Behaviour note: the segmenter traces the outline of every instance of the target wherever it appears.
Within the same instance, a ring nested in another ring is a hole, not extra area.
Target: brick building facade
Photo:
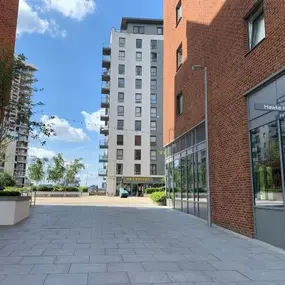
[[[0,3],[0,56],[3,57],[9,57],[13,55],[14,51],[15,42],[16,36],[16,32],[18,13],[19,0],[1,0]],[[10,96],[9,92],[6,96]],[[3,98],[0,98],[1,103]],[[5,101],[9,99],[5,98]]]
[[[164,7],[165,26],[164,59],[164,145],[168,146],[204,120],[204,79],[202,71],[198,72],[191,69],[193,65],[202,65],[208,67],[209,100],[209,134],[210,178],[212,218],[213,223],[251,237],[256,236],[255,214],[253,210],[254,201],[251,164],[252,160],[250,142],[249,119],[249,100],[247,96],[270,84],[275,73],[275,80],[282,76],[285,63],[285,0],[214,0],[210,1],[192,0],[164,0]],[[260,29],[256,32],[261,39],[254,47],[250,45],[250,33],[256,38],[253,30],[259,22],[265,25],[265,38],[260,33]],[[177,95],[183,93],[183,112],[177,114]],[[182,66],[177,65],[177,53],[182,44]],[[274,95],[268,94],[268,100]],[[176,154],[167,152],[169,156]],[[282,188],[284,192],[284,180]],[[260,18],[259,11],[263,16]],[[184,149],[180,147],[179,152]]]

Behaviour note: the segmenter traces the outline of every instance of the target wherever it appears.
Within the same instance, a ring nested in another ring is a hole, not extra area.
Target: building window
[[[135,96],[135,103],[142,103],[142,94],[140,93],[136,93]]]
[[[182,43],[178,48],[176,53],[177,57],[177,69],[179,69],[182,64],[183,55],[182,52]]]
[[[117,120],[117,130],[123,130],[124,128],[124,120]]]
[[[120,75],[124,75],[125,73],[125,65],[123,64],[119,64],[118,67],[118,72]]]
[[[136,61],[142,61],[142,52],[136,52]]]
[[[117,115],[120,116],[124,116],[124,106],[118,106],[117,109]]]
[[[135,84],[135,88],[138,89],[142,89],[142,79],[136,79]]]
[[[119,92],[118,95],[118,103],[124,103],[124,93],[123,92]]]
[[[123,145],[124,143],[124,139],[123,135],[117,135],[117,145]]]
[[[125,86],[125,79],[123,78],[118,78],[118,87],[120,88],[124,88]]]
[[[157,34],[159,35],[163,35],[163,27],[158,27],[157,30]]]
[[[136,39],[136,48],[142,48],[142,39]]]
[[[156,52],[152,52],[151,55],[151,62],[157,62],[157,53]]]
[[[125,60],[125,51],[119,51],[119,60]]]
[[[150,112],[151,118],[157,118],[157,108],[155,107],[151,107]]]
[[[150,145],[152,146],[156,146],[157,144],[157,137],[155,136],[150,136]]]
[[[135,116],[137,117],[141,117],[142,115],[142,107],[135,107]]]
[[[116,164],[116,174],[119,175],[123,175],[123,164]]]
[[[156,161],[157,159],[157,151],[155,150],[151,150],[150,153],[150,160],[152,161]]]
[[[150,124],[150,129],[152,132],[156,132],[157,130],[157,122],[155,121],[151,121]]]
[[[265,20],[264,15],[263,6],[260,6],[253,14],[249,16],[247,23],[248,27],[248,35],[249,47],[250,51],[252,49],[260,42],[265,38]]]
[[[135,122],[135,131],[141,131],[142,127],[141,126],[141,121],[137,120]]]
[[[125,41],[126,42],[125,38],[120,37],[119,40],[119,47],[123,47],[124,49],[125,45]]]
[[[183,96],[181,92],[179,95],[177,95],[176,101],[177,115],[180,115],[183,111]]]
[[[178,25],[180,21],[182,18],[182,5],[181,0],[180,0],[177,5],[176,8],[176,24]]]
[[[123,151],[124,153],[123,149],[117,149],[116,159],[119,160],[123,160]]]
[[[135,146],[141,146],[141,136],[140,135],[136,135],[135,138]]]
[[[134,167],[134,174],[137,175],[141,175],[141,165],[139,164],[135,164]]]
[[[157,80],[156,79],[152,79],[151,82],[151,90],[157,90]]]
[[[157,40],[151,40],[151,49],[157,49]]]
[[[152,92],[150,99],[150,103],[153,104],[157,104],[157,94],[153,93]]]
[[[155,164],[151,164],[150,167],[150,175],[157,175],[157,165]]]
[[[144,26],[134,26],[133,29],[133,33],[136,34],[144,34],[145,33],[144,28]]]
[[[137,76],[141,76],[142,74],[142,66],[136,66],[136,74]]]
[[[135,150],[135,160],[141,160],[141,150]]]
[[[151,69],[151,76],[157,76],[157,67],[156,66],[152,66]]]

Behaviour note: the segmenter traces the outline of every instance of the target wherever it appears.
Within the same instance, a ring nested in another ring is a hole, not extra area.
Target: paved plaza
[[[52,205],[51,199],[40,199],[40,205],[32,208],[31,217],[19,225],[12,227],[0,227],[0,285],[62,285],[145,284],[200,285],[237,284],[248,285],[252,284],[261,285],[285,285],[285,255],[282,251],[256,241],[247,239],[216,228],[208,229],[204,221],[174,210],[152,206],[147,200],[124,200],[115,202],[114,198],[105,198],[104,202],[98,203],[94,197],[90,205],[81,205],[69,199],[69,205],[54,198],[54,203],[63,205]],[[138,205],[132,207],[130,201]],[[146,201],[139,206],[139,201]]]

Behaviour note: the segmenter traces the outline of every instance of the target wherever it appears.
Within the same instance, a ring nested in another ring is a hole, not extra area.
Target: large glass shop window
[[[255,199],[255,204],[259,206],[282,206],[283,204],[282,182],[281,173],[282,169],[281,168],[278,132],[278,125],[276,121],[272,122],[272,123],[262,126],[251,131],[251,147],[252,153],[253,175],[253,183]],[[281,124],[282,133],[285,138],[285,127],[283,121]]]
[[[173,172],[174,178],[174,190],[175,198],[181,198],[181,174],[180,163],[180,159],[176,159],[174,162],[174,168]]]

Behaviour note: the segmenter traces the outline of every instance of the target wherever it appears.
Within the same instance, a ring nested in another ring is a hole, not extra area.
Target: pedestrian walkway
[[[0,227],[0,285],[69,285],[132,284],[141,285],[145,284],[200,285],[237,284],[248,285],[252,284],[261,285],[285,285],[285,256],[282,251],[260,243],[214,228],[208,229],[205,222],[177,211],[164,208],[152,207],[117,207],[113,205],[107,206],[68,206],[38,206],[33,209],[31,217],[23,223],[14,227]]]

